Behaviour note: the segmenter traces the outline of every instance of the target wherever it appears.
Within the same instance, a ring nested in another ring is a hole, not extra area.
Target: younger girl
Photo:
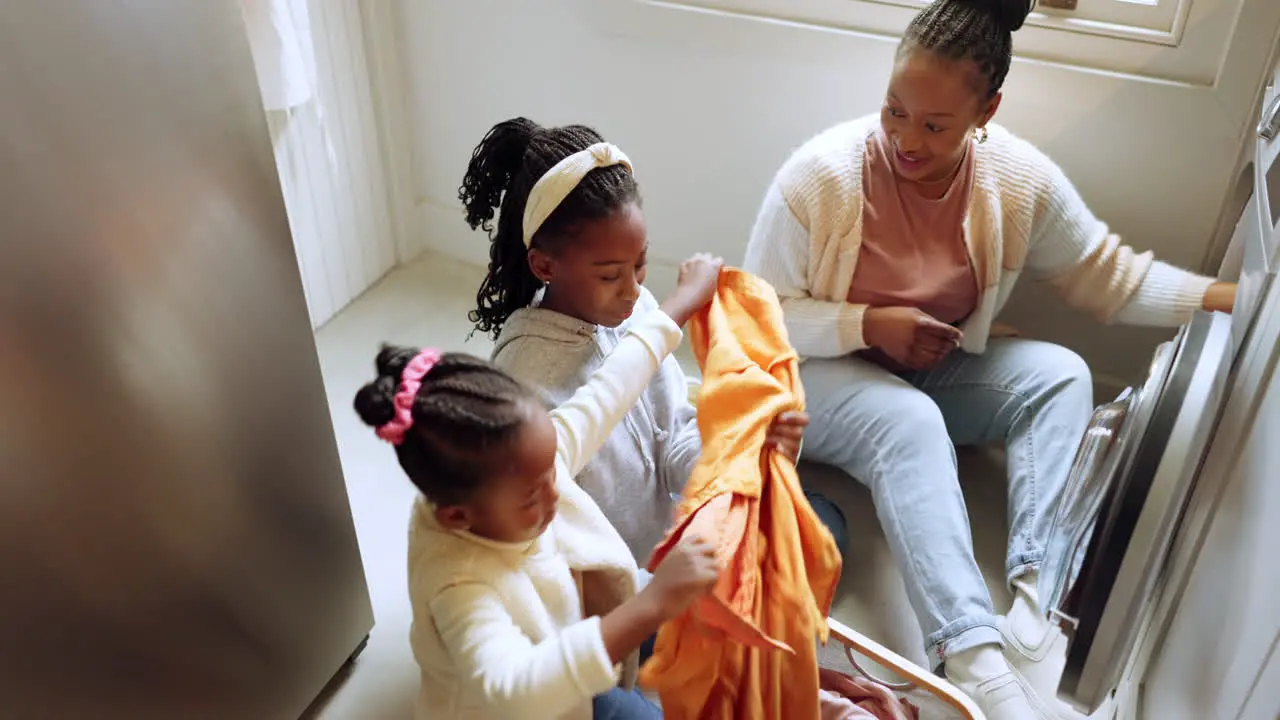
[[[621,538],[574,479],[682,337],[679,326],[711,299],[721,262],[698,255],[682,264],[678,288],[662,306],[638,318],[593,376],[566,402],[548,414],[530,390],[487,362],[462,354],[387,347],[376,356],[378,378],[358,391],[354,404],[361,418],[394,446],[400,465],[422,494],[412,512],[409,546],[409,582],[414,618],[410,641],[422,673],[417,718],[661,718],[661,712],[632,690],[615,689],[621,662],[625,687],[634,682],[636,651],[664,621],[681,613],[695,598],[710,591],[719,574],[711,546],[693,540],[663,562],[643,591],[636,594],[636,565]]]
[[[546,129],[523,117],[495,125],[475,149],[460,191],[469,225],[490,232],[490,266],[471,318],[479,330],[495,337],[494,363],[538,391],[544,402],[552,407],[568,398],[594,373],[635,321],[657,305],[643,285],[648,245],[638,188],[629,158],[592,129],[578,125]],[[675,359],[670,357],[598,453],[580,472],[578,480],[619,532],[639,562],[644,562],[671,525],[676,496],[683,488],[701,452],[701,441],[684,374]],[[807,417],[804,413],[783,413],[776,420],[770,442],[795,459]],[[844,548],[844,518],[833,504],[813,494],[809,501]]]

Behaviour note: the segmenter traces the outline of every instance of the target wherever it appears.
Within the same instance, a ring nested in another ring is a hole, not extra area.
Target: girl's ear
[[[549,283],[552,281],[554,264],[552,257],[547,253],[537,248],[528,250],[527,258],[530,269],[533,275],[539,280],[544,283]]]
[[[471,511],[464,505],[444,505],[436,508],[435,515],[437,522],[443,527],[453,530],[468,530],[472,524]]]

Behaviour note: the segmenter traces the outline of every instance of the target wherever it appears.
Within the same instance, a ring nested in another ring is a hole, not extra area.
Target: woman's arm
[[[838,357],[868,347],[863,335],[862,321],[866,306],[848,303],[818,300],[810,296],[808,269],[811,238],[808,231],[794,213],[776,183],[769,188],[751,233],[743,268],[770,283],[779,297],[790,341],[800,355],[808,357]]]
[[[1071,305],[1094,314],[1102,321],[1134,325],[1170,327],[1187,322],[1197,309],[1230,310],[1224,295],[1234,296],[1234,286],[1227,293],[1211,279],[1155,260],[1150,252],[1138,254],[1096,218],[1065,174],[1049,158],[1039,155],[1048,177],[1038,202],[1031,232],[1028,267],[1055,287]]]

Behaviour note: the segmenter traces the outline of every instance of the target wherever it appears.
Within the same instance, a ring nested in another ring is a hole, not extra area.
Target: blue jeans
[[[626,690],[619,687],[594,697],[592,702],[593,720],[659,720],[664,717],[661,709],[645,697],[637,690]]]
[[[805,438],[805,458],[838,467],[870,488],[881,524],[905,582],[908,596],[924,633],[928,652],[935,669],[949,656],[979,645],[1002,642],[990,595],[975,560],[965,503],[959,484],[954,447],[1001,441],[1007,445],[1009,540],[1006,563],[1007,579],[1040,569],[1051,526],[1077,448],[1093,409],[1091,377],[1087,365],[1073,352],[1052,344],[1022,339],[993,339],[982,356],[955,351],[930,371],[897,375],[855,356],[806,360],[800,368],[812,420]]]
[[[628,690],[618,687],[593,698],[593,720],[637,720],[661,719],[663,715],[662,710],[637,690]],[[656,634],[645,641],[639,649],[639,662],[641,666],[653,654]],[[642,568],[638,570],[637,589],[643,588],[652,578],[651,574]]]

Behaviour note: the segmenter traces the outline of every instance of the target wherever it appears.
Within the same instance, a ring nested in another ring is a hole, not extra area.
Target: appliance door
[[[1152,636],[1144,645],[1133,674],[1141,680],[1143,717],[1165,720],[1234,719],[1245,720],[1273,720],[1280,715],[1280,592],[1280,564],[1275,560],[1280,534],[1280,394],[1280,286],[1274,285],[1262,304],[1207,456],[1199,488],[1170,561],[1170,580],[1154,616]]]
[[[238,1],[58,0],[51,2],[6,2],[0,19],[0,432],[0,717],[27,720],[90,718],[105,720],[272,720],[297,718],[368,634],[372,614],[310,325]]]
[[[1254,192],[1238,223],[1232,244],[1241,246],[1242,264],[1232,329],[1233,345],[1237,352],[1246,339],[1255,319],[1261,300],[1267,296],[1274,279],[1280,258],[1280,90],[1273,85],[1266,90],[1252,161],[1254,177]]]
[[[1199,312],[1174,340],[1157,348],[1147,380],[1098,411],[1082,445],[1055,523],[1045,567],[1068,569],[1048,581],[1047,607],[1071,640],[1059,695],[1088,714],[1097,708],[1117,685],[1139,637],[1139,631],[1159,585],[1162,568],[1192,490],[1220,407],[1231,358],[1230,317]]]

